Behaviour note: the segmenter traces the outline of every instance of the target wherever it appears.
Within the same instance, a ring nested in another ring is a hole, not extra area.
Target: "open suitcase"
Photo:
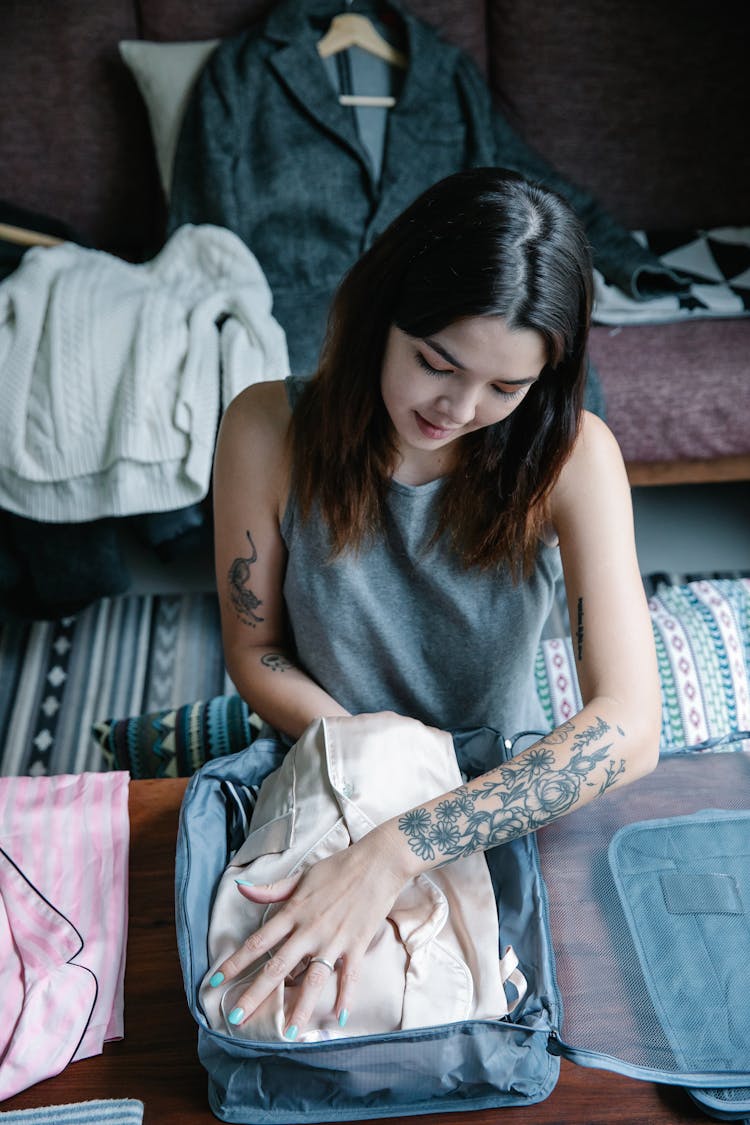
[[[188,1004],[197,1025],[199,1057],[207,1072],[210,1109],[222,1120],[238,1123],[332,1122],[530,1104],[546,1099],[557,1081],[560,1055],[584,1066],[610,1069],[637,1078],[687,1087],[696,1101],[712,1116],[733,1120],[750,1116],[750,742],[735,742],[721,752],[688,753],[663,758],[654,773],[529,836],[486,852],[499,910],[501,949],[512,944],[528,982],[528,992],[511,1018],[479,1020],[394,1033],[298,1044],[250,1042],[210,1029],[196,997],[206,969],[211,894],[237,843],[228,838],[227,791],[238,786],[256,786],[282,761],[283,747],[261,738],[241,753],[208,762],[190,781],[181,810],[176,869],[177,938]],[[454,735],[457,756],[465,773],[479,773],[509,756],[508,744],[495,732],[483,730]]]

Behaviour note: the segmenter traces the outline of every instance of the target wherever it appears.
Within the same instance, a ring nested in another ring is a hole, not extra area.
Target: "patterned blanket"
[[[92,723],[111,715],[137,715],[234,690],[225,672],[221,645],[218,603],[214,593],[164,596],[136,595],[103,599],[74,616],[51,622],[7,623],[0,625],[0,773],[4,775],[76,773],[106,769],[107,764],[91,733]]]
[[[134,776],[192,772],[202,758],[248,744],[252,721],[224,668],[217,597],[214,593],[161,596],[135,595],[101,600],[74,616],[51,622],[0,625],[0,775],[42,775],[131,767]],[[665,699],[662,738],[664,748],[674,748],[748,723],[750,702],[742,697],[750,671],[750,583],[733,574],[658,574],[643,578],[652,614]],[[545,629],[537,661],[537,687],[551,726],[562,721],[581,705],[572,651],[568,631],[563,589]],[[714,584],[703,591],[685,585],[703,580]]]
[[[692,280],[689,288],[683,294],[665,295],[644,301],[635,301],[621,290],[607,283],[599,271],[594,270],[595,284],[594,323],[609,325],[645,324],[701,318],[724,318],[750,315],[750,228],[724,227],[695,231],[679,231],[660,233],[632,232],[637,240],[652,251],[665,266]]]

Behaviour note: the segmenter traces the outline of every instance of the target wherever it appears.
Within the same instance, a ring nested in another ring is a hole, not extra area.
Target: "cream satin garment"
[[[377,824],[462,785],[451,735],[391,713],[320,719],[310,725],[276,771],[263,782],[248,836],[218,883],[209,930],[209,969],[199,993],[210,1026],[237,1037],[260,1041],[282,1040],[305,969],[285,980],[241,1027],[232,1026],[227,1019],[251,977],[263,967],[265,956],[232,981],[213,989],[208,983],[217,966],[278,909],[280,904],[254,904],[239,893],[235,878],[265,884],[292,875],[360,839]],[[310,1028],[299,1035],[298,1042],[388,1032],[478,1018],[501,1018],[510,1012],[503,982],[511,980],[514,1007],[527,988],[510,946],[500,960],[497,907],[484,854],[476,853],[408,881],[366,952],[354,1005],[345,1030],[339,1027],[334,1010],[338,976],[332,973],[316,1008]]]

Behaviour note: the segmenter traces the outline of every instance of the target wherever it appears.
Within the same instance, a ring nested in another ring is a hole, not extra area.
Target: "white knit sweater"
[[[242,388],[259,380],[283,378],[289,371],[285,334],[271,313],[271,291],[255,257],[236,235],[218,226],[182,226],[153,260],[136,266],[108,254],[70,244],[29,250],[18,268],[0,286],[0,507],[30,518],[50,522],[80,522],[105,517],[168,510],[189,505],[207,495],[219,413]]]

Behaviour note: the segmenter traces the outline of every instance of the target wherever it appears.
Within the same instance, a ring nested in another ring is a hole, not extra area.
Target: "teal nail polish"
[[[254,883],[250,881],[242,879],[237,878],[233,881],[238,885],[242,886],[253,887]]]
[[[338,1022],[341,1028],[345,1027],[348,1020],[349,1014],[347,1009],[342,1009],[339,1015]]]
[[[292,1025],[288,1027],[285,1033],[285,1038],[291,1041],[295,1040],[298,1033],[298,1029],[296,1025]]]
[[[235,1025],[239,1024],[242,1020],[244,1016],[244,1009],[241,1007],[236,1007],[231,1012],[228,1017],[229,1024]]]
[[[216,971],[210,979],[209,984],[212,988],[216,988],[224,981],[225,977],[221,971]]]

